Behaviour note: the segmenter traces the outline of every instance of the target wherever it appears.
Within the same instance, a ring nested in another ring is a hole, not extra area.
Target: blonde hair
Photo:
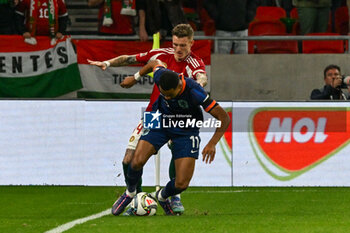
[[[191,40],[193,39],[194,33],[193,29],[192,28],[189,24],[179,24],[173,28],[172,33],[173,36],[177,36],[179,38],[187,37]]]

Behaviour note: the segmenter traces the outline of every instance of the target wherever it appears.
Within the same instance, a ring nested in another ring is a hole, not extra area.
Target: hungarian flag
[[[0,97],[12,97],[29,98],[44,97],[48,98],[55,97],[83,88],[77,63],[77,56],[73,48],[70,38],[65,38],[58,41],[55,45],[51,45],[51,38],[47,37],[36,37],[37,45],[32,45],[25,43],[22,36],[0,36]]]

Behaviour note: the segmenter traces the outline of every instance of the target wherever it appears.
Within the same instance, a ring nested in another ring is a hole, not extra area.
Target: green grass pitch
[[[276,232],[291,233],[335,233],[350,232],[350,188],[294,187],[268,187],[264,188],[252,187],[219,188],[196,187],[187,189],[181,196],[186,210],[183,216],[165,216],[160,206],[156,216],[148,217],[130,217],[107,215],[75,226],[65,232],[73,233],[84,232],[90,233],[140,232],[181,233],[214,232],[233,232],[242,233],[247,232],[272,233]],[[47,231],[66,223],[98,213],[110,208],[115,200],[123,191],[124,187],[93,187],[71,186],[0,186],[0,233],[34,233]],[[145,191],[153,191],[148,186]]]

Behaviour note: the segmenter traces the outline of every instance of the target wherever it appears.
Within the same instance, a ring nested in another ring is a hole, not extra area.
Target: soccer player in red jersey
[[[153,60],[158,59],[169,69],[195,80],[203,87],[207,84],[207,76],[205,70],[205,66],[202,60],[198,56],[191,52],[191,48],[194,42],[193,38],[194,32],[190,25],[186,24],[178,24],[172,31],[172,38],[173,48],[164,48],[151,50],[147,52],[134,55],[122,55],[106,61],[101,62],[88,60],[91,65],[95,65],[99,67],[103,70],[110,66],[116,67],[134,64],[145,64]],[[140,137],[143,132],[143,121],[142,119],[133,132],[124,156],[123,163],[124,176],[126,177],[128,166],[135,152],[135,149]],[[179,195],[171,197],[171,202],[174,212],[183,213],[184,209]],[[129,88],[136,84],[141,77],[140,76],[138,71],[133,77],[127,77],[121,84],[122,87]],[[154,85],[149,104],[146,111],[151,111],[152,105],[158,97],[160,93],[157,85]],[[175,177],[174,161],[172,160],[169,171],[171,178]],[[141,185],[140,183],[138,187],[138,192],[140,191]]]

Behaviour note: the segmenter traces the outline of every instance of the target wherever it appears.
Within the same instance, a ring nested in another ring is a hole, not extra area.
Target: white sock
[[[126,194],[131,197],[134,197],[136,194],[136,190],[133,192],[129,192],[128,188],[127,190],[126,188]]]
[[[164,197],[161,195],[163,189],[161,189],[158,194],[158,195],[157,199],[163,202],[166,201],[166,198],[162,198]]]

